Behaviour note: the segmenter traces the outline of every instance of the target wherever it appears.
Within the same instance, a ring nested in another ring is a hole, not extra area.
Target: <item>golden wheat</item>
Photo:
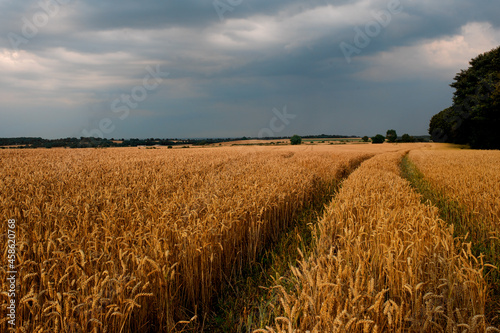
[[[115,149],[5,150],[0,152],[0,217],[17,219],[17,253],[16,264],[19,274],[17,318],[20,331],[110,332],[129,331],[173,331],[183,329],[184,325],[196,325],[197,318],[209,309],[211,301],[225,283],[241,272],[245,266],[255,261],[263,247],[280,233],[300,210],[325,194],[326,187],[348,173],[371,154],[359,152],[310,151],[298,148],[280,149],[249,149],[222,148],[216,149],[168,150]],[[0,276],[2,290],[7,290],[5,265],[1,265]],[[7,295],[3,292],[1,313],[6,314]],[[6,320],[0,322],[0,330],[7,330]],[[6,249],[0,258],[7,263]]]
[[[451,199],[463,205],[482,219],[489,222],[489,228],[500,238],[500,188],[500,151],[485,151],[438,149],[440,150],[418,150],[410,152],[409,156],[411,160],[424,175],[434,188]]]
[[[440,219],[436,208],[421,203],[421,198],[399,175],[399,165],[404,152],[380,154],[365,162],[344,182],[341,190],[328,208],[320,222],[319,232],[316,236],[316,248],[311,256],[301,261],[299,267],[292,269],[292,290],[280,289],[283,315],[272,328],[260,329],[255,332],[449,332],[462,331],[466,324],[469,332],[484,332],[488,326],[484,317],[486,293],[487,286],[482,275],[482,265],[471,253],[469,244],[463,244],[453,237],[453,229]]]

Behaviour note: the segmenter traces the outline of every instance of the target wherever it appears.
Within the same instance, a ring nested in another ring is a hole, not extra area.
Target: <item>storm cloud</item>
[[[276,128],[276,136],[299,134],[320,134],[373,135],[394,127],[399,134],[426,135],[430,116],[451,105],[452,89],[448,86],[457,72],[468,67],[469,59],[500,45],[500,7],[490,0],[468,1],[463,0],[423,1],[408,0],[296,1],[229,0],[185,1],[104,1],[54,0],[26,1],[0,0],[0,99],[0,137],[35,136],[50,138],[99,134],[109,138],[152,137],[219,137],[256,136],[275,116],[275,110],[285,110],[296,117]]]

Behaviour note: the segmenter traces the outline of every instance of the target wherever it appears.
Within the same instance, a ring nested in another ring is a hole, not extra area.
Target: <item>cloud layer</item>
[[[208,1],[99,1],[59,0],[23,1],[2,0],[0,4],[0,27],[3,36],[0,40],[0,137],[21,136],[39,136],[51,138],[100,133],[107,137],[211,137],[256,136],[274,117],[273,109],[283,110],[284,105],[296,117],[276,131],[275,135],[308,134],[318,133],[372,135],[394,127],[399,133],[426,134],[429,117],[451,104],[452,91],[449,84],[458,71],[467,68],[469,59],[500,45],[500,8],[491,1],[415,1],[411,0],[301,1],[222,0]],[[158,78],[149,73],[156,70]]]

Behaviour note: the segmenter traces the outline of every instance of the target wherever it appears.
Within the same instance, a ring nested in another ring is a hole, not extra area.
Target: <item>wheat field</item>
[[[409,152],[409,157],[435,189],[463,205],[489,223],[489,227],[496,238],[500,236],[500,202],[499,198],[500,188],[500,151],[483,151],[438,149],[440,150],[417,150]]]
[[[482,256],[486,266],[484,273],[490,286],[487,303],[488,316],[492,318],[500,325],[500,204],[499,196],[500,190],[500,151],[478,151],[451,149],[438,149],[434,150],[411,151],[408,156],[410,160],[419,171],[426,187],[430,188],[432,195],[428,198],[437,204],[445,214],[444,218],[454,222],[456,235],[471,243],[475,255]]]
[[[223,284],[241,271],[243,267],[255,261],[261,248],[279,234],[297,212],[323,194],[336,179],[371,155],[357,152],[338,154],[297,149],[277,150],[221,149],[214,150],[144,150],[137,149],[87,150],[25,150],[1,151],[1,216],[18,220],[17,263],[19,274],[17,309],[20,331],[33,332],[109,332],[166,331],[181,330],[186,323],[204,313]],[[6,271],[3,266],[0,276],[3,291],[7,290]],[[1,329],[7,329],[6,319],[2,315]],[[7,250],[1,258],[6,262]],[[2,302],[4,314],[7,302]]]
[[[438,217],[436,208],[420,202],[420,197],[399,175],[399,162],[408,150],[422,149],[422,155],[439,144],[385,144],[372,145],[253,147],[229,147],[194,149],[52,149],[0,150],[0,217],[16,220],[17,332],[166,332],[201,331],[215,300],[247,266],[258,264],[260,253],[284,233],[301,211],[321,200],[342,182],[341,189],[318,222],[312,255],[303,259],[275,288],[280,290],[281,302],[275,305],[283,314],[268,326],[254,329],[269,332],[407,332],[474,332],[493,331],[484,315],[487,287],[482,274],[483,264],[470,252],[470,245],[453,238],[453,229]],[[6,265],[2,263],[0,271],[2,298],[0,331],[13,330],[7,323],[8,286]],[[2,262],[7,263],[7,246],[2,253]],[[6,244],[6,229],[0,233]]]
[[[344,183],[340,191],[319,222],[319,231],[316,235],[316,248],[311,256],[302,260],[299,266],[292,268],[293,274],[287,284],[295,286],[290,291],[278,283],[281,294],[280,305],[283,315],[277,318],[272,326],[254,332],[475,332],[500,331],[493,327],[489,327],[484,316],[487,286],[482,274],[483,264],[470,252],[470,244],[463,244],[453,237],[453,228],[440,219],[436,208],[422,203],[421,198],[400,175],[399,164],[405,152],[394,152],[375,156],[361,165]]]

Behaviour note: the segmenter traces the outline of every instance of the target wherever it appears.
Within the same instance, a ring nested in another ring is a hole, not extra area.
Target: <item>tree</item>
[[[449,115],[451,111],[451,107],[450,107],[436,114],[431,118],[428,132],[431,136],[432,141],[437,142],[446,142],[451,134],[451,124],[446,120],[450,117]]]
[[[385,141],[385,137],[382,135],[381,134],[377,134],[377,135],[371,138],[373,144],[380,144],[384,142]]]
[[[452,106],[445,109],[432,117],[429,126],[429,133],[433,141],[463,144],[468,144],[473,148],[500,149],[500,106],[500,46],[490,51],[479,55],[470,61],[470,66],[467,70],[463,70],[455,76],[454,81],[450,86],[455,89]]]
[[[397,138],[397,134],[395,130],[393,129],[391,129],[387,131],[386,136],[387,140],[392,143],[396,142]]]
[[[297,135],[293,135],[290,140],[291,144],[294,145],[300,145],[302,143],[302,139],[301,137]]]
[[[363,142],[368,142],[369,141],[369,137],[368,136],[364,136],[362,139]]]
[[[415,142],[415,138],[414,137],[409,135],[409,134],[406,133],[402,135],[402,137],[401,141],[404,142]]]

